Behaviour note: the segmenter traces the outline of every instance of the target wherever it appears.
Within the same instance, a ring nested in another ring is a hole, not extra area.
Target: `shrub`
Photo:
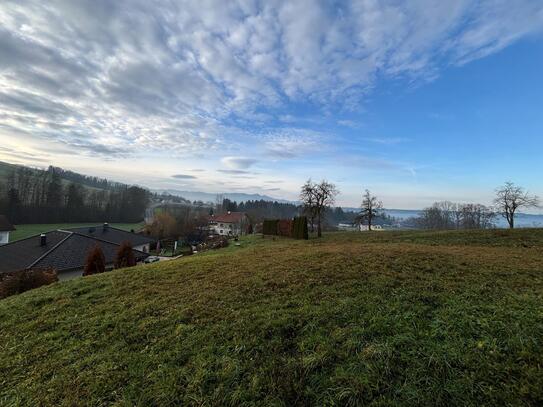
[[[12,295],[17,294],[58,281],[57,271],[51,268],[46,269],[37,269],[23,270],[15,272],[0,274],[0,298],[4,298]]]
[[[101,247],[97,244],[88,252],[83,273],[83,276],[86,276],[105,272],[105,257]]]
[[[136,262],[131,243],[125,240],[120,246],[117,252],[115,262],[114,264],[116,269],[135,266]]]
[[[309,237],[307,223],[307,217],[303,216],[299,217],[296,217],[292,223],[292,237],[296,239],[303,239],[307,240]]]
[[[279,221],[275,219],[276,220],[264,220],[263,225],[263,234],[266,235],[277,235],[278,231],[278,223]]]

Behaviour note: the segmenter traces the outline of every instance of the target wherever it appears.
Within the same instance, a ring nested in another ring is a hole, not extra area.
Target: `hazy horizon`
[[[367,187],[389,208],[421,209],[437,201],[492,203],[495,188],[509,180],[542,197],[543,105],[543,3],[536,1],[457,1],[438,4],[428,0],[417,2],[261,2],[257,1],[221,2],[77,2],[25,0],[0,4],[0,160],[39,167],[51,164],[78,172],[155,189],[193,190],[213,193],[231,191],[266,195],[295,201],[305,179],[326,179],[336,184],[341,192],[337,200],[338,206],[357,207]]]

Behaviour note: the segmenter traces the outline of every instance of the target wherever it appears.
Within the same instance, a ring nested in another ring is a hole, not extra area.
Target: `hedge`
[[[307,223],[307,217],[303,216],[301,217],[295,217],[292,224],[292,232],[291,236],[296,239],[301,239],[308,240],[309,237]]]
[[[279,220],[274,219],[276,220],[264,220],[263,225],[263,234],[266,235],[277,235],[278,233],[278,224]]]

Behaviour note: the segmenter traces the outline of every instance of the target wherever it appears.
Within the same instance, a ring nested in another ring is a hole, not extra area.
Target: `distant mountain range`
[[[223,197],[232,201],[240,202],[260,200],[283,203],[296,203],[291,201],[272,197],[267,195],[229,192],[221,193],[212,193],[197,191],[185,191],[170,189],[166,189],[164,190],[153,190],[153,192],[160,193],[164,193],[184,198],[191,201],[199,201],[215,203],[218,195]]]

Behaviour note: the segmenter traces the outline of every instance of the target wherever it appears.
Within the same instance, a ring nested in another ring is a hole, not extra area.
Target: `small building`
[[[381,225],[377,224],[371,226],[371,231],[382,231],[384,230]],[[360,224],[359,226],[359,230],[362,231],[369,231],[369,226],[367,225]]]
[[[88,229],[83,234],[76,228],[69,230],[59,230],[51,231],[9,243],[0,247],[0,273],[11,272],[36,268],[52,268],[56,270],[60,281],[81,276],[85,265],[87,255],[92,248],[99,246],[103,251],[107,270],[113,268],[117,252],[121,244],[126,241],[130,242],[133,247],[133,252],[136,262],[141,262],[148,257],[148,253],[135,249],[135,247],[146,248],[152,239],[133,233],[118,230],[113,228],[105,230],[95,227],[93,232]]]
[[[10,233],[12,231],[16,230],[14,226],[10,223],[6,216],[2,215],[0,215],[0,245],[4,245],[8,243],[9,243]]]
[[[339,223],[337,227],[339,229],[337,230],[346,231],[357,231],[358,229],[356,224],[348,223]]]
[[[223,236],[238,236],[247,234],[250,221],[247,215],[243,212],[232,212],[228,211],[227,213],[218,215],[211,215],[209,225],[210,233]]]

